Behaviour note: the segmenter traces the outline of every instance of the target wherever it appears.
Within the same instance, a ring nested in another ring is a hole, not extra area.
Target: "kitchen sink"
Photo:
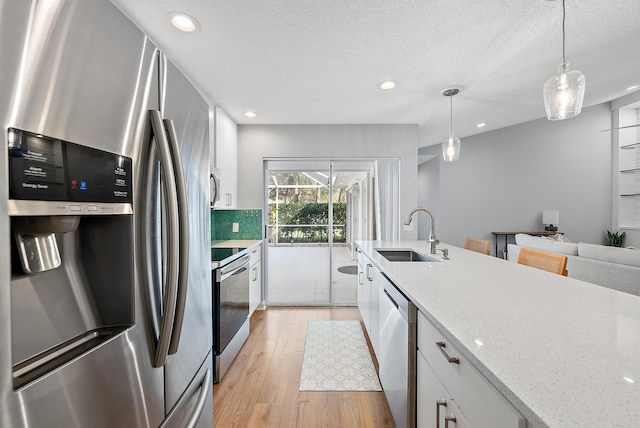
[[[409,249],[375,249],[379,254],[391,262],[440,262],[441,260],[426,255]]]

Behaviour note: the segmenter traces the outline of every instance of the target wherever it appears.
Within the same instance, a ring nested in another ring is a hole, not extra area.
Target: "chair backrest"
[[[491,242],[487,240],[483,240],[471,238],[467,237],[465,240],[464,247],[466,249],[480,253],[488,255],[490,254],[490,248]]]
[[[566,269],[568,258],[566,255],[548,252],[524,247],[520,251],[518,259],[518,263],[566,276],[569,274]]]

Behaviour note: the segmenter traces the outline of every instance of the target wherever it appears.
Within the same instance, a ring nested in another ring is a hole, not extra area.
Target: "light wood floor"
[[[311,428],[315,427],[340,428],[394,427],[392,416],[383,392],[314,392],[298,390],[308,320],[361,320],[357,308],[270,308],[263,311],[255,311],[251,320],[251,332],[250,336],[223,379],[213,390],[214,428],[254,428],[261,427],[286,428],[290,427]]]

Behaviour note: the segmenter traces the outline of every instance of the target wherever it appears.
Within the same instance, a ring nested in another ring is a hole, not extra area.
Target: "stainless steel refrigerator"
[[[0,155],[0,427],[212,427],[210,229],[208,163],[208,105],[201,95],[144,34],[108,0],[0,0],[0,54],[2,58],[0,89],[1,140],[5,143]]]

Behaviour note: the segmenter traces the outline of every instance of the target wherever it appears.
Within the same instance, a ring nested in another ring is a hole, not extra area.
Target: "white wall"
[[[417,206],[417,147],[418,131],[416,125],[238,125],[238,206],[253,208],[262,206],[264,193],[263,172],[263,158],[352,158],[356,157],[369,158],[400,158],[401,191],[400,214],[403,219],[409,211]],[[407,232],[401,231],[401,239],[415,239],[415,231]]]
[[[577,118],[554,122],[542,119],[493,131],[462,139],[460,161],[452,163],[425,163],[423,168],[438,168],[439,201],[431,205],[438,206],[437,225],[438,239],[452,245],[462,246],[466,236],[492,240],[491,231],[542,231],[541,214],[543,209],[557,209],[560,213],[559,230],[574,242],[604,243],[605,231],[611,228],[611,137],[609,132],[599,132],[612,126],[610,104],[606,103],[585,109]],[[430,194],[435,174],[425,171],[420,174],[419,191]]]

